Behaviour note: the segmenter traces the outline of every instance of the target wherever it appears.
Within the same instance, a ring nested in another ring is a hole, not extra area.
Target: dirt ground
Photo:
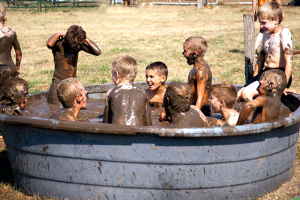
[[[19,190],[21,189],[16,188],[15,183],[13,179],[12,170],[9,164],[5,143],[4,143],[3,139],[0,139],[0,181],[1,179],[0,186],[0,200],[9,200],[13,199],[32,200],[44,199],[38,196],[31,197],[26,195]],[[295,165],[295,172],[293,178],[289,181],[285,183],[275,191],[267,194],[257,199],[260,200],[277,200],[296,199],[300,199],[300,139],[298,139],[297,146],[297,153]]]

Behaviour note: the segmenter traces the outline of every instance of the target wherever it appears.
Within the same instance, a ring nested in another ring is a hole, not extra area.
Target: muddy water
[[[104,99],[91,99],[90,97],[87,101],[87,108],[86,110],[82,110],[80,111],[78,116],[78,120],[83,119],[83,118],[88,119],[92,122],[103,123],[103,112],[105,107],[105,103]],[[48,104],[46,98],[36,101],[28,103],[27,102],[25,109],[27,110],[35,116],[43,118],[50,118],[51,115],[57,110],[62,108],[62,106],[60,106],[52,104]],[[157,108],[152,107],[150,108],[151,112],[152,126],[168,126],[171,124],[170,123],[166,121],[162,122],[159,121],[160,114],[162,110],[162,108]]]

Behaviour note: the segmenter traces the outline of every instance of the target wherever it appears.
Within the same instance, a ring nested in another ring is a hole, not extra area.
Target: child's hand
[[[282,93],[285,95],[292,94],[296,94],[296,91],[292,90],[288,88],[285,88],[284,92]]]

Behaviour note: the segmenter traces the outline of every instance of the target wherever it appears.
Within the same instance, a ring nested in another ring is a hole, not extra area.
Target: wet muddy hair
[[[82,91],[79,89],[78,84],[80,82],[77,78],[72,77],[62,80],[58,86],[57,91],[58,98],[63,106],[65,108],[69,108],[73,107],[74,101],[75,98],[79,96],[80,96]]]
[[[112,73],[117,71],[120,75],[122,79],[125,79],[131,81],[129,82],[133,82],[136,76],[137,72],[137,66],[138,64],[136,60],[130,56],[126,54],[121,54],[113,60],[112,65]]]
[[[71,50],[76,51],[80,51],[82,45],[83,46],[85,44],[86,40],[86,33],[82,28],[82,27],[75,25],[73,25],[69,27],[65,36],[66,43],[69,47]]]
[[[159,76],[165,76],[167,80],[168,73],[168,69],[167,67],[163,62],[157,61],[158,62],[154,62],[147,66],[146,69],[147,70],[156,70],[158,72]]]
[[[1,100],[4,101],[4,104],[9,105],[16,104],[20,99],[28,94],[28,83],[24,79],[17,77],[10,77],[4,82],[3,86],[0,96]]]
[[[167,115],[170,116],[176,113],[187,112],[189,112],[192,95],[192,91],[190,87],[190,86],[185,83],[179,82],[171,82],[166,89],[166,91],[164,96],[164,100],[163,100],[166,112]]]
[[[217,101],[222,101],[222,99],[225,103],[227,108],[231,109],[235,103],[237,98],[237,91],[233,84],[213,84],[211,88],[211,94],[212,94],[219,100]]]
[[[258,9],[257,15],[259,19],[260,16],[261,17],[266,20],[274,21],[277,16],[279,20],[279,24],[281,23],[283,19],[282,12],[282,7],[278,2],[274,1],[269,1],[265,3]]]
[[[6,16],[6,12],[4,6],[0,4],[0,22],[3,22]]]
[[[266,82],[267,80],[268,85],[272,84],[274,85],[275,93],[279,95],[281,95],[285,89],[287,85],[286,76],[284,72],[278,69],[270,69],[272,70],[268,70],[264,72],[263,72],[260,78],[260,80],[265,79]]]
[[[204,56],[207,51],[208,47],[206,40],[202,37],[198,36],[193,36],[186,39],[185,44],[187,44],[189,49],[193,51],[199,52],[198,53],[199,56]]]

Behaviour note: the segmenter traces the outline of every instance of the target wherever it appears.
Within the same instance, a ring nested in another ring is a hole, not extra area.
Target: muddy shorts
[[[251,78],[243,87],[245,87],[256,81],[259,81],[261,76],[263,72],[269,70],[273,68],[268,68],[263,70],[259,73],[259,74]],[[286,88],[289,88],[292,82],[292,75],[291,75],[288,83],[287,84]],[[277,68],[275,69],[279,69],[283,71],[284,73],[285,69],[283,68]]]

